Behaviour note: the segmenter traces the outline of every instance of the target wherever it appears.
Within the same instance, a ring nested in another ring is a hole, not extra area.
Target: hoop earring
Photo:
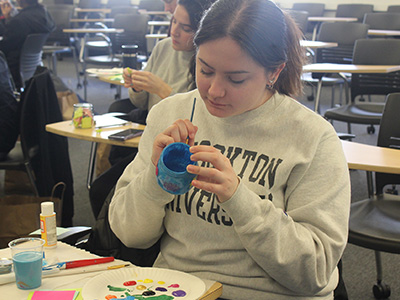
[[[271,89],[269,90],[273,89],[274,81],[275,80],[269,80],[269,84],[266,85],[267,89]]]

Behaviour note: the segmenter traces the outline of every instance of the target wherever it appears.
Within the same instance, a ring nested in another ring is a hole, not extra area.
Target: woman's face
[[[245,53],[235,41],[227,37],[207,42],[199,46],[196,61],[196,80],[198,89],[203,100],[210,114],[221,118],[238,115],[256,108],[260,106],[264,103],[272,96],[272,92],[265,87],[271,78],[277,80],[275,74],[266,74],[265,69],[254,61],[250,56]]]
[[[192,51],[194,48],[193,41],[194,33],[195,33],[191,25],[189,15],[186,10],[182,5],[178,5],[175,11],[172,22],[171,26],[171,30],[172,46],[176,51]]]

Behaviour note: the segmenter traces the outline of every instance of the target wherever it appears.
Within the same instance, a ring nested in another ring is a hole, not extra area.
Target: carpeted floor
[[[343,256],[344,280],[351,300],[365,300],[374,299],[372,292],[372,286],[375,282],[376,272],[374,255],[373,251],[360,248],[352,245],[348,245]],[[74,192],[75,214],[73,219],[74,225],[83,225],[92,226],[94,221],[89,202],[88,191],[86,187],[86,181],[88,162],[91,143],[74,139],[69,139],[69,147],[74,179]],[[89,80],[88,91],[88,101],[94,105],[94,110],[98,113],[103,113],[107,112],[108,107],[114,100],[115,88],[111,88],[109,84],[100,81],[93,78]],[[382,257],[385,282],[391,285],[392,291],[392,297],[389,299],[400,299],[400,272],[398,271],[400,266],[400,256],[391,254],[383,253]],[[74,71],[74,66],[70,58],[66,58],[58,62],[58,74],[69,87],[74,90],[83,97],[83,89],[76,89],[77,82]],[[350,171],[352,187],[352,201],[357,201],[367,196],[367,188],[365,171]],[[366,126],[353,126],[353,132],[357,135],[354,141],[373,145],[376,144],[377,135],[371,135],[366,133]],[[324,87],[322,93],[321,110],[323,113],[330,104],[331,98],[331,91],[330,87]],[[310,87],[305,87],[305,96],[298,100],[312,109],[314,102],[308,101],[306,96],[310,94]],[[338,132],[347,132],[345,124],[335,123],[334,125]],[[127,91],[123,87],[122,92],[122,98],[127,97]],[[336,95],[338,99],[338,91]]]

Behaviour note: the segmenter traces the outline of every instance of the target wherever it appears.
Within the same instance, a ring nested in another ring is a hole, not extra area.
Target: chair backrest
[[[125,6],[127,7],[132,6],[131,1],[129,0],[108,0],[106,6],[108,8],[112,8],[118,6]]]
[[[111,9],[110,17],[113,18],[118,14],[138,14],[138,8],[137,8],[133,6],[113,6]]]
[[[400,152],[400,117],[399,119],[400,111],[400,93],[391,93],[386,98],[385,106],[381,120],[380,125],[377,144],[378,146],[383,147],[398,148]],[[392,184],[400,184],[400,175],[396,174],[376,173],[375,182],[376,180],[376,190],[378,194],[382,193],[385,185]]]
[[[398,13],[394,13],[384,12],[382,13],[366,13],[364,17],[363,23],[370,25],[370,29],[389,30],[400,30],[400,17]]]
[[[163,1],[159,0],[140,0],[139,5],[139,9],[143,9],[149,11],[163,11],[164,9],[164,5]]]
[[[42,49],[50,33],[36,33],[34,34],[29,34],[22,45],[20,57],[20,70],[22,82],[29,80],[33,75],[36,69],[36,67],[42,65]]]
[[[308,18],[309,14],[307,11],[293,10],[294,9],[286,11],[289,13],[289,14],[293,19],[298,26],[300,30],[304,33],[306,32],[308,23]]]
[[[353,60],[353,64],[368,65],[400,65],[400,40],[396,39],[388,39],[380,38],[378,39],[360,39],[356,41],[354,49]],[[371,73],[367,74],[360,74],[356,73],[352,74],[351,89],[351,96],[352,102],[358,95],[386,95],[390,93],[400,92],[400,72],[390,72],[392,73],[380,74]]]
[[[148,24],[149,16],[142,14],[117,14],[115,18],[113,26],[116,28],[123,28],[125,32],[116,34],[113,38],[113,47],[114,53],[120,53],[122,49],[121,48],[122,45],[130,45],[134,44],[138,45],[139,53],[143,54],[147,54],[147,41],[145,36],[147,32],[148,28]]]
[[[313,16],[324,16],[325,4],[321,3],[294,3],[292,7],[293,10],[307,11],[308,12],[310,17]]]
[[[387,12],[389,12],[400,13],[400,5],[391,5],[387,7]]]
[[[100,8],[101,6],[101,1],[99,0],[79,0],[78,5],[79,8]]]
[[[336,22],[336,23],[322,23],[317,39],[320,41],[329,42],[334,42],[338,43],[338,47],[317,49],[316,61],[319,63],[337,63],[348,64],[352,62],[353,51],[355,42],[357,39],[367,38],[367,35],[369,26],[365,24],[359,23]]]
[[[356,17],[358,20],[358,22],[363,22],[364,16],[366,13],[370,13],[373,12],[373,5],[371,4],[339,4],[337,7],[336,13],[336,17]]]
[[[47,9],[50,14],[55,22],[56,28],[53,32],[51,32],[47,40],[47,43],[56,43],[60,45],[66,46],[70,46],[70,37],[68,33],[63,33],[63,29],[71,27],[70,19],[72,18],[74,11],[74,5],[53,5],[51,6],[47,6]]]

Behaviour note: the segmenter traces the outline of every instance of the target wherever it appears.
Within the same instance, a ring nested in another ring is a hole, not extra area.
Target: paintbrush
[[[194,98],[193,103],[191,114],[190,118],[190,122],[194,121],[193,120],[194,113],[196,102],[196,98]],[[189,137],[187,137],[186,142],[187,145],[189,141]]]

